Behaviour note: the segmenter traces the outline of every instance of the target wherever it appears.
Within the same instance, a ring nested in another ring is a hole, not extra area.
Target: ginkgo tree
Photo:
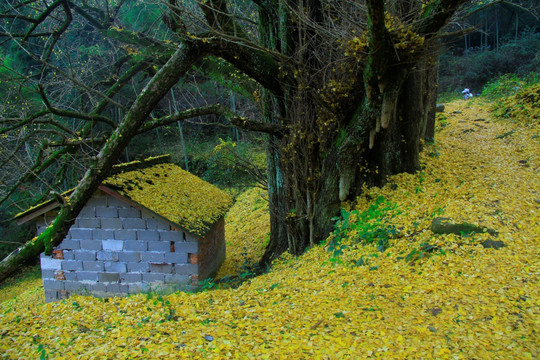
[[[133,137],[142,132],[196,116],[218,114],[227,117],[236,127],[268,134],[267,169],[271,222],[271,239],[262,261],[267,263],[285,251],[298,254],[327,237],[342,201],[353,200],[368,186],[384,183],[387,175],[419,169],[419,151],[424,140],[432,140],[436,89],[437,44],[445,26],[462,5],[475,6],[477,1],[453,0],[386,0],[346,1],[326,0],[180,1],[176,0],[98,1],[69,0],[41,1],[8,0],[0,8],[0,31],[5,41],[29,58],[33,70],[16,76],[20,88],[33,96],[25,110],[3,114],[0,135],[46,133],[29,170],[15,184],[15,188],[63,160],[68,161],[86,147],[90,148],[86,171],[69,197],[58,200],[63,204],[57,217],[47,230],[0,262],[0,278],[4,277],[22,261],[59,244],[86,201],[109,172]],[[180,81],[186,81],[193,71],[224,78],[231,89],[251,98],[260,107],[262,119],[244,119],[220,104],[182,110],[157,117],[152,113]],[[9,160],[22,148],[18,146],[4,157]],[[92,61],[101,50],[102,61]]]

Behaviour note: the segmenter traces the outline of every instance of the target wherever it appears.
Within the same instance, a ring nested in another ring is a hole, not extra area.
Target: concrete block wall
[[[170,292],[183,289],[190,289],[198,285],[199,276],[198,251],[198,239],[183,231],[173,229],[168,223],[122,201],[116,198],[98,191],[89,201],[77,218],[63,242],[54,250],[51,256],[41,255],[41,264],[44,288],[47,301],[53,301],[69,297],[73,293],[86,294],[100,297],[121,296],[147,291],[157,291]],[[43,231],[47,225],[43,219],[38,225],[38,232]]]
[[[199,272],[199,276],[203,279],[210,277],[215,277],[225,258],[226,254],[225,229],[225,221],[222,217],[210,230],[205,237],[199,240],[198,256]]]

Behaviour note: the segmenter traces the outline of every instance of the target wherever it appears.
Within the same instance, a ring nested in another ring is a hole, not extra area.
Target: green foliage
[[[257,85],[255,81],[244,74],[222,59],[208,58],[195,69],[203,75],[210,78],[216,82],[238,94],[250,99],[254,99],[254,94],[257,89]]]
[[[388,201],[380,195],[369,207],[366,211],[361,212],[357,210],[349,211],[341,208],[341,216],[333,219],[336,220],[328,248],[336,257],[340,255],[346,247],[350,245],[345,240],[350,239],[354,242],[364,245],[375,243],[379,251],[384,252],[389,246],[389,241],[397,232],[396,228],[388,222],[393,217],[396,205]],[[358,265],[362,265],[365,261],[361,258]]]
[[[482,92],[482,96],[490,100],[494,100],[511,96],[517,94],[521,90],[535,84],[540,83],[540,78],[538,73],[530,73],[520,77],[515,74],[505,74],[487,83]]]
[[[427,243],[423,243],[418,250],[416,247],[411,250],[405,257],[405,261],[411,263],[411,264],[423,258],[429,257],[429,256],[439,250],[442,255],[445,255],[444,250],[443,250],[439,247],[438,246]]]
[[[234,142],[229,139],[225,140],[220,139],[220,142],[210,153],[200,154],[206,157],[205,162],[205,169],[202,176],[205,180],[221,187],[232,188],[243,188],[255,185],[257,180],[253,175],[260,174],[265,174],[266,163],[265,162],[265,154],[263,149],[254,147],[252,144],[244,142],[238,143]]]
[[[10,253],[17,248],[25,243],[32,238],[34,234],[34,230],[31,226],[27,225],[18,225],[14,222],[11,222],[0,227],[0,258],[4,258]]]
[[[536,124],[540,121],[540,83],[537,84],[526,86],[520,90],[514,95],[504,99],[494,102],[492,107],[493,113],[496,117],[507,119],[523,123]],[[508,133],[500,135],[496,138],[503,138],[513,134],[509,132]]]
[[[538,72],[540,57],[540,34],[528,31],[522,34],[520,38],[516,41],[509,41],[499,47],[499,50],[483,50],[466,52],[463,56],[457,56],[449,52],[442,55],[440,59],[440,65],[439,88],[442,94],[450,92],[460,96],[462,89],[466,87],[471,89],[472,93],[477,93],[492,79],[504,74],[515,74],[522,76],[531,72]]]

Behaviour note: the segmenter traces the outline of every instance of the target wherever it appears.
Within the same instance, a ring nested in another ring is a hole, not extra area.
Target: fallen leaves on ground
[[[240,276],[256,264],[262,256],[269,237],[270,221],[266,192],[260,188],[252,188],[239,195],[235,203],[226,216],[226,227],[225,232],[227,251],[227,256],[216,278],[222,278],[226,276]]]
[[[255,278],[237,288],[159,296],[150,294],[104,300],[90,297],[76,296],[64,301],[45,304],[38,286],[0,305],[0,352],[4,358],[164,359],[177,358],[204,359],[318,359],[371,358],[394,359],[414,358],[453,359],[538,359],[539,259],[538,239],[540,232],[538,211],[540,198],[539,153],[539,124],[526,125],[493,120],[482,103],[459,101],[447,105],[445,127],[437,136],[436,145],[428,146],[422,157],[423,170],[416,174],[403,174],[392,177],[386,187],[370,189],[357,205],[358,211],[367,211],[371,200],[382,196],[396,207],[387,213],[385,224],[396,229],[385,252],[378,251],[375,245],[359,245],[356,233],[347,234],[342,241],[347,246],[339,256],[328,250],[326,245],[316,246],[298,259],[286,254],[277,261],[270,272]],[[430,230],[430,222],[436,215],[495,229],[499,234],[435,235]],[[506,245],[498,250],[482,248],[481,242],[488,239],[502,241]],[[247,233],[237,245],[230,239],[229,251],[241,251],[249,242]],[[253,238],[261,242],[268,230],[263,226],[253,228]]]

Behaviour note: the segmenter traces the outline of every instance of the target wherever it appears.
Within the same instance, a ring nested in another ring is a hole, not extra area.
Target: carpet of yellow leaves
[[[226,216],[226,227],[225,231],[227,251],[227,256],[216,278],[222,278],[225,276],[238,276],[249,267],[255,265],[263,255],[266,244],[269,235],[270,222],[266,192],[259,188],[253,188],[246,191],[238,196],[235,203]]]
[[[493,120],[480,103],[459,101],[447,105],[446,126],[437,136],[437,142],[423,154],[424,170],[417,174],[403,174],[391,178],[388,187],[367,190],[371,198],[381,195],[397,205],[399,210],[390,221],[400,231],[383,254],[371,246],[352,246],[336,259],[322,244],[297,259],[284,254],[269,273],[257,277],[235,289],[223,289],[192,294],[180,293],[167,296],[141,295],[106,300],[77,296],[61,302],[44,304],[38,286],[0,305],[0,352],[4,358],[163,359],[179,358],[194,359],[355,359],[370,358],[393,359],[538,359],[539,281],[539,218],[540,184],[539,167],[540,141],[538,124],[520,125]],[[444,216],[489,227],[499,232],[492,239],[502,241],[507,245],[499,250],[483,248],[479,243],[491,235],[435,235],[428,229],[433,216]],[[426,242],[440,246],[443,250],[412,262],[406,261],[406,255]],[[351,261],[364,256],[369,265],[355,267]],[[240,249],[248,244],[249,235],[243,234]],[[368,203],[367,198],[359,201],[358,208],[363,210]],[[228,250],[235,251],[232,239]],[[252,239],[264,238],[259,232]]]

